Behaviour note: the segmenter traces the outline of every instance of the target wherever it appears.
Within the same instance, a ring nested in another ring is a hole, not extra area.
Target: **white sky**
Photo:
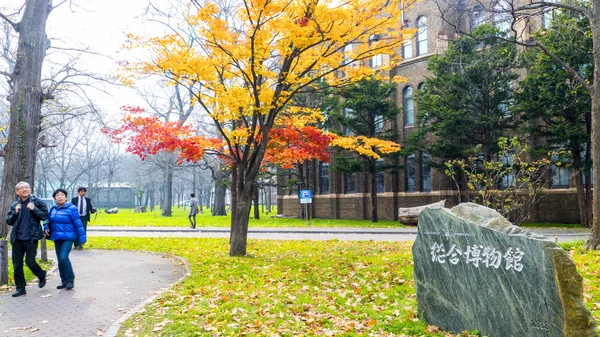
[[[111,76],[115,75],[118,68],[115,60],[132,59],[133,55],[122,47],[125,40],[125,34],[130,32],[141,35],[148,31],[157,32],[157,25],[145,24],[142,15],[148,4],[148,0],[69,0],[75,5],[69,6],[69,1],[54,9],[49,16],[46,31],[54,46],[72,47],[83,48],[89,45],[89,50],[112,57],[114,60],[104,57],[83,54],[78,67]],[[119,87],[106,88],[111,94],[90,93],[104,111],[110,115],[118,115],[120,106],[127,105],[143,105],[143,101],[131,89]],[[26,0],[8,0],[8,4],[0,5],[0,9],[6,5],[10,10],[2,9],[5,14],[11,14],[23,4]],[[55,6],[63,0],[53,0]],[[159,3],[166,1],[154,0]]]

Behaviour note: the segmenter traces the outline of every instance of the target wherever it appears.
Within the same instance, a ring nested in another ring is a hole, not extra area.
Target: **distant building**
[[[110,208],[114,207],[125,208],[134,208],[136,205],[136,193],[134,188],[127,184],[121,183],[112,183],[110,187],[106,184],[101,183],[91,187],[86,187],[88,190],[88,195],[92,200],[94,207]],[[74,195],[77,195],[76,190]]]

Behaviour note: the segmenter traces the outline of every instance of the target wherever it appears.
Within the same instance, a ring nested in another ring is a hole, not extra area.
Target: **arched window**
[[[421,155],[421,172],[420,170],[421,178],[421,191],[431,191],[431,169],[430,165],[431,161],[431,156],[426,152],[422,152]]]
[[[319,190],[320,194],[329,194],[329,165],[328,163],[320,162],[319,179]]]
[[[414,108],[413,87],[407,86],[403,91],[403,105],[404,125],[405,127],[414,125]]]
[[[420,17],[417,22],[417,55],[423,55],[427,53],[427,40],[428,42],[427,33],[427,18],[425,17]]]
[[[474,6],[471,13],[471,30],[484,23],[486,19],[485,16],[485,10],[483,6],[479,4],[475,6]]]
[[[413,57],[413,48],[412,39],[409,38],[404,41],[402,47],[402,55],[403,59],[408,59]]]

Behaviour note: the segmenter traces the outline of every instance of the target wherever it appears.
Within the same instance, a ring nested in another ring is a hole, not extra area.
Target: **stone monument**
[[[478,330],[481,335],[493,337],[586,337],[597,336],[595,322],[583,302],[582,278],[569,254],[555,243],[542,236],[514,226],[496,211],[476,204],[466,203],[450,209],[425,209],[419,216],[418,235],[413,247],[414,270],[419,316],[425,321],[446,330],[459,333],[465,330]]]

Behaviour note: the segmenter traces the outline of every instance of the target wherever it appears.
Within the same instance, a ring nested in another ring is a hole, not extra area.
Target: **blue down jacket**
[[[77,207],[69,202],[67,202],[60,207],[56,204],[51,207],[48,213],[49,213],[48,221],[44,226],[44,230],[48,230],[50,225],[52,229],[51,230],[50,240],[54,241],[67,240],[75,241],[78,237],[81,244],[86,243],[86,234],[81,221]]]

